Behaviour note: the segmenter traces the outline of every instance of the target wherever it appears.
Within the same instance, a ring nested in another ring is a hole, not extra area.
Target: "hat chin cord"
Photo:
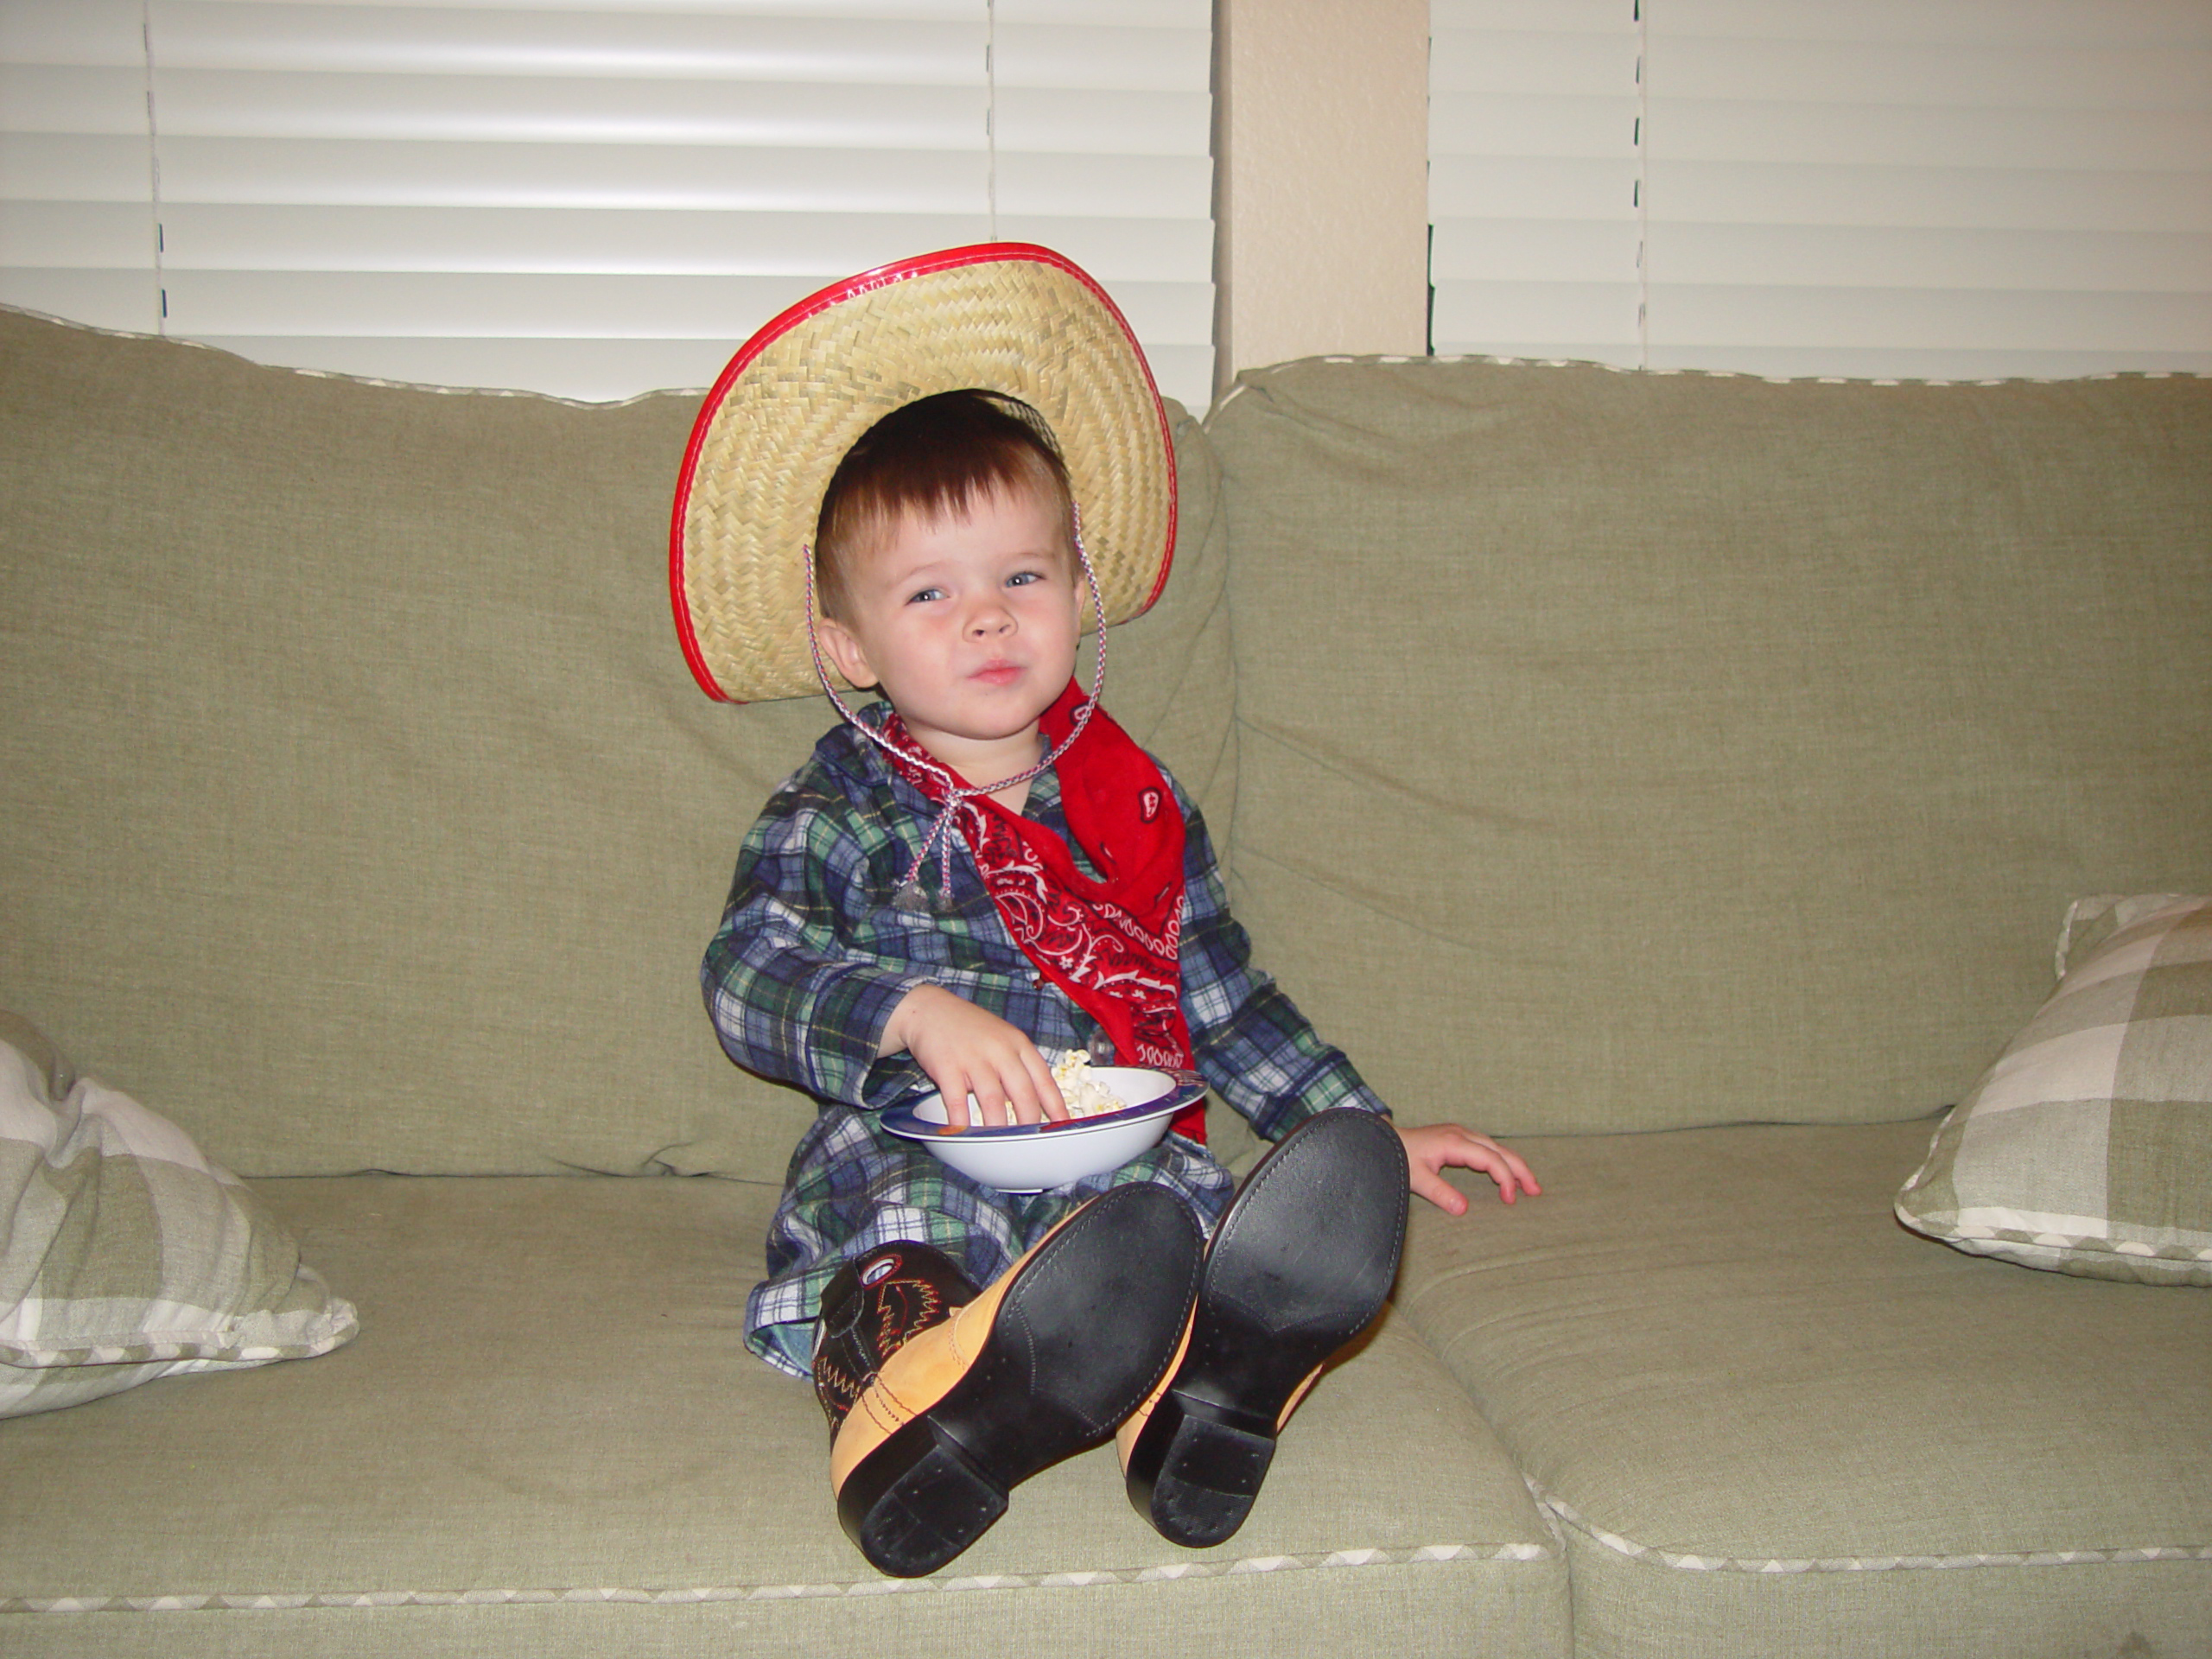
[[[1106,619],[1103,594],[1083,540],[1079,506],[1071,506],[1071,540],[1092,598],[1097,639],[1093,686],[1074,715],[1068,734],[1032,767],[996,782],[981,786],[969,785],[925,751],[914,755],[894,751],[888,741],[862,721],[838,694],[823,657],[817,630],[817,599],[812,549],[803,545],[806,625],[811,659],[822,687],[843,719],[877,747],[919,764],[939,778],[950,795],[932,822],[921,849],[909,866],[893,902],[893,907],[906,912],[947,914],[951,912],[950,862],[943,848],[957,810],[968,802],[1028,782],[1052,767],[1082,734],[1102,696],[1106,668]],[[925,891],[920,874],[933,854],[938,857],[940,882],[934,896]]]

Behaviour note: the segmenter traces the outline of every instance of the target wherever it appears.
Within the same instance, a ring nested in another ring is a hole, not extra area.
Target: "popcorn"
[[[1087,1052],[1068,1051],[1052,1065],[1052,1077],[1072,1118],[1083,1118],[1122,1110],[1126,1103],[1090,1076],[1090,1059]]]

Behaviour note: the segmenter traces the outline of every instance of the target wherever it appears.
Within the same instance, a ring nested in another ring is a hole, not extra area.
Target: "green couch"
[[[673,638],[662,576],[667,505],[695,399],[671,393],[613,406],[361,384],[3,313],[0,353],[0,1002],[238,1172],[360,1320],[359,1338],[318,1358],[155,1382],[86,1405],[0,1421],[0,1651],[10,1654],[1279,1653],[1688,1656],[2212,1654],[2212,1298],[1976,1259],[1900,1229],[1890,1207],[1935,1127],[2050,989],[2051,939],[2080,894],[2212,891],[2212,394],[2190,378],[1963,386],[1822,385],[1483,363],[1309,361],[1249,375],[1203,426],[1177,411],[1182,538],[1164,600],[1114,637],[1108,701],[1201,799],[1263,961],[1411,1122],[1458,1117],[1513,1139],[1539,1171],[1542,1198],[1416,1215],[1394,1309],[1299,1411],[1248,1526],[1212,1552],[1166,1545],[1127,1506],[1109,1446],[1022,1487],[1009,1517],[938,1580],[879,1580],[836,1529],[812,1395],[745,1355],[740,1318],[804,1100],[731,1068],[700,1010],[696,968],[753,810],[831,717],[822,702],[726,709],[692,688]],[[1256,1150],[1218,1106],[1215,1137],[1243,1159]]]

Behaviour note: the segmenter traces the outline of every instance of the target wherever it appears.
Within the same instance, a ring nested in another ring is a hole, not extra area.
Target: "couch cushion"
[[[13,1655],[102,1653],[870,1654],[1291,1652],[1440,1653],[1480,1630],[1486,1652],[1566,1653],[1566,1575],[1551,1534],[1495,1440],[1410,1329],[1395,1322],[1313,1391],[1287,1431],[1258,1506],[1234,1541],[1208,1552],[1167,1545],[1129,1507],[1110,1445],[1069,1460],[1017,1490],[1007,1517],[937,1579],[898,1583],[874,1574],[836,1526],[828,1484],[827,1431],[810,1390],[751,1359],[741,1343],[744,1288],[759,1273],[771,1189],[705,1179],[362,1178],[264,1183],[269,1200],[362,1306],[362,1338],[315,1364],[194,1380],[0,1427],[0,1649]]]
[[[1746,378],[1420,360],[1295,364],[1248,376],[1209,423],[1229,481],[1241,743],[1235,899],[1267,964],[1404,1115],[1522,1133],[1658,1128],[1758,1118],[1865,1122],[1923,1115],[1958,1098],[2048,991],[2046,944],[2072,897],[2088,892],[2202,891],[2212,873],[2212,381],[2173,378],[1989,385],[1776,385]]]
[[[1398,1305],[1464,1382],[1563,1528],[1570,1554],[1580,1654],[1623,1659],[1790,1656],[2202,1653],[2212,1573],[2212,1297],[2064,1276],[1931,1248],[1890,1217],[1888,1199],[1925,1145],[1928,1124],[1856,1127],[1770,1126],[1523,1142],[1545,1196],[1510,1211],[1478,1203],[1471,1221],[1415,1216]]]
[[[38,1020],[96,1074],[170,1112],[212,1154],[243,1173],[716,1170],[777,1179],[811,1106],[728,1065],[702,1009],[696,976],[747,826],[835,715],[821,699],[730,709],[698,693],[678,652],[666,593],[667,515],[696,397],[662,394],[614,406],[402,388],[261,367],[201,346],[98,334],[0,310],[0,997]],[[1109,703],[1214,810],[1230,801],[1228,656],[1211,464],[1202,435],[1178,412],[1185,521],[1175,578],[1152,614],[1115,632]]]
[[[2139,894],[2083,901],[2073,908],[2061,947],[2062,983],[1937,1131],[1927,1158],[1897,1196],[1895,1211],[1904,1224],[1963,1249],[2034,1267],[2140,1283],[2212,1286],[2212,898]],[[2099,934],[2099,943],[2069,949],[2077,931]]]

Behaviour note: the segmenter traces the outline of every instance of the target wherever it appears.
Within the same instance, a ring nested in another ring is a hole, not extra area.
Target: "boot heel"
[[[1159,1401],[1134,1450],[1126,1479],[1132,1503],[1170,1542],[1202,1548],[1225,1541],[1242,1526],[1260,1490],[1276,1445],[1272,1425],[1171,1391]]]
[[[919,1577],[935,1571],[957,1556],[1003,1515],[1008,1494],[948,1438],[936,1433],[927,1420],[915,1420],[895,1432],[853,1470],[838,1495],[839,1518],[849,1535],[870,1563],[891,1577]]]

